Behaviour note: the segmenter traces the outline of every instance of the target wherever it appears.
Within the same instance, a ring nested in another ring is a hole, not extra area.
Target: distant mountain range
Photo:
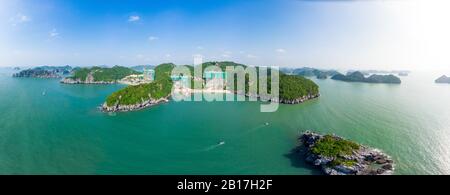
[[[319,79],[325,79],[331,76],[333,76],[337,74],[339,74],[340,73],[334,70],[322,70],[308,67],[304,67],[302,68],[281,68],[280,71],[286,74],[291,75],[297,75],[307,77],[316,77]]]
[[[396,74],[400,76],[408,76],[411,72],[412,71],[404,70],[394,70],[390,71],[380,70],[349,70],[347,74],[349,74],[355,72],[360,72],[365,75],[378,74]]]
[[[139,65],[130,67],[132,69],[136,71],[143,72],[145,68],[146,69],[153,69],[156,67],[153,65]]]
[[[45,78],[60,78],[71,73],[72,69],[72,67],[67,65],[68,66],[42,66],[30,69],[23,70],[17,73],[13,74],[13,77],[26,77]],[[17,70],[19,69],[14,69]]]

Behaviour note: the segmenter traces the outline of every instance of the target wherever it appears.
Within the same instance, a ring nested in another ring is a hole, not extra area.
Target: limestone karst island
[[[340,0],[78,0],[0,0],[0,175],[134,175],[139,177],[114,177],[103,189],[124,187],[128,190],[143,186],[146,192],[276,192],[281,189],[303,193],[307,188],[316,192],[351,190],[356,186],[365,187],[364,192],[376,185],[386,188],[399,185],[388,180],[395,175],[450,175],[450,0],[370,1]],[[30,177],[35,186],[56,186],[66,189],[80,189],[85,186],[99,186],[106,176],[92,181],[85,177],[76,182],[66,182],[65,177],[57,178],[64,186],[36,177]],[[25,186],[20,176],[5,180]],[[130,189],[125,185],[127,181],[134,184]]]

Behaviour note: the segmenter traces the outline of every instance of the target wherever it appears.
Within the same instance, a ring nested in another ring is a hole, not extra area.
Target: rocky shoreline
[[[111,82],[105,81],[96,81],[87,79],[84,81],[83,81],[79,79],[73,80],[75,79],[69,78],[65,78],[60,81],[60,82],[64,84],[115,84],[118,82],[110,81]]]
[[[255,97],[261,100],[261,101],[265,101],[276,102],[283,104],[298,104],[303,103],[309,100],[315,99],[320,97],[320,94],[312,95],[308,95],[295,99],[291,100],[285,99],[283,99],[263,97],[259,95],[251,95],[247,94],[244,96],[249,97]],[[238,94],[240,93],[236,93],[234,94]]]
[[[116,103],[114,106],[107,106],[107,105],[106,101],[100,108],[103,112],[124,112],[135,111],[147,108],[161,103],[165,103],[169,102],[169,97],[161,98],[157,100],[152,100],[154,99],[143,101],[139,104],[127,105],[121,105]],[[317,98],[321,95],[319,94],[315,95],[312,95],[304,96],[295,100],[284,100],[278,101],[279,103],[286,104],[297,104],[305,102],[305,101]],[[276,102],[277,102],[277,100],[272,99],[269,101]],[[72,84],[79,84],[77,83],[69,83]],[[249,97],[251,96],[247,95],[245,96]],[[259,96],[256,97],[261,99]]]
[[[390,156],[385,154],[379,150],[358,144],[358,149],[354,149],[350,154],[334,156],[329,156],[317,153],[317,148],[314,148],[319,142],[324,140],[325,136],[329,139],[340,141],[344,141],[349,143],[356,144],[336,135],[323,135],[309,131],[305,131],[299,138],[305,150],[303,154],[307,163],[320,167],[323,173],[327,175],[389,175],[393,174],[394,168],[394,163]]]
[[[104,112],[124,112],[135,111],[150,107],[158,104],[163,103],[169,102],[168,97],[164,98],[161,98],[157,100],[149,99],[151,100],[142,101],[142,102],[138,104],[128,105],[121,105],[117,103],[113,106],[107,106],[107,104],[106,102],[102,105],[100,109]]]
[[[315,99],[320,97],[320,94],[315,94],[317,95],[309,95],[305,96],[292,100],[281,99],[280,98],[279,103],[286,104],[298,104],[303,103],[309,100]]]

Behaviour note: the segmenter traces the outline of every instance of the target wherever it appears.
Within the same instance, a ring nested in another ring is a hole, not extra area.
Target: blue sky
[[[65,64],[86,66],[95,65],[116,65],[158,64],[165,62],[173,62],[177,64],[193,64],[193,55],[202,55],[206,61],[217,60],[228,60],[255,65],[273,65],[293,67],[308,66],[323,68],[380,68],[389,69],[443,67],[450,67],[450,61],[447,56],[450,43],[448,36],[450,29],[444,25],[448,4],[443,1],[428,3],[421,1],[323,1],[277,0],[166,0],[129,1],[111,0],[0,0],[0,66],[16,66],[61,65]]]

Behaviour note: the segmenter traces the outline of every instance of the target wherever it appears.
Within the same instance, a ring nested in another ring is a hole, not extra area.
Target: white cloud
[[[144,55],[142,54],[138,54],[137,53],[136,58],[140,59],[144,58]]]
[[[199,50],[203,50],[205,48],[202,46],[197,46],[198,51]]]
[[[170,58],[171,56],[171,54],[166,54],[165,56],[166,58]]]
[[[140,16],[136,15],[132,15],[131,17],[130,15],[128,21],[131,22],[136,22],[140,20],[141,19]]]
[[[279,53],[284,53],[287,51],[284,49],[281,48],[274,50]]]
[[[53,30],[49,32],[49,37],[51,38],[55,38],[59,36],[59,34],[55,28],[53,29],[51,29]]]
[[[19,25],[17,24],[25,23],[31,21],[31,18],[28,16],[21,13],[18,13],[17,15],[11,18],[10,19],[10,23],[14,26]]]
[[[247,58],[252,58],[253,59],[258,57],[256,56],[251,54],[247,54]]]
[[[151,36],[147,39],[150,41],[154,41],[159,39],[159,38],[155,36]]]
[[[24,15],[20,15],[18,16],[19,22],[26,22],[30,21],[30,18],[28,16]]]

